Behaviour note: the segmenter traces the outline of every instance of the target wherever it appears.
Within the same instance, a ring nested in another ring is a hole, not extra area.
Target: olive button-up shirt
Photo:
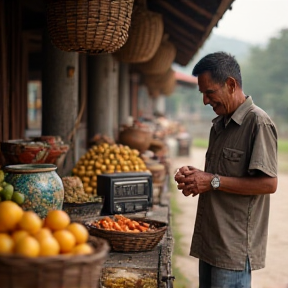
[[[252,270],[263,268],[265,263],[267,241],[270,195],[248,195],[242,195],[223,192],[220,187],[217,191],[212,190],[199,195],[198,205],[193,237],[191,246],[190,255],[198,258],[214,266],[226,269],[237,270],[243,270],[248,256]],[[234,113],[228,123],[224,123],[224,116],[219,116],[213,120],[213,125],[210,132],[209,146],[206,154],[205,171],[210,173],[233,177],[243,177],[256,176],[261,171],[271,177],[277,177],[277,132],[274,124],[266,113],[254,104],[250,95],[246,100]]]

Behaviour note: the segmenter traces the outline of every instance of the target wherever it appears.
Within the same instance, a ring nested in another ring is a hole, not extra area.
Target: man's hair
[[[235,59],[235,57],[230,54],[223,52],[212,53],[207,55],[200,60],[195,66],[192,72],[192,76],[197,76],[205,72],[209,71],[211,75],[212,80],[219,84],[223,85],[228,77],[233,77],[237,81],[238,85],[242,88],[242,79],[241,74],[240,67],[238,63]]]

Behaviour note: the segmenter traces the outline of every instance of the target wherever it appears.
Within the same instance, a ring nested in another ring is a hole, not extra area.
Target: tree
[[[283,121],[287,122],[288,116],[288,75],[287,71],[288,63],[288,29],[282,29],[279,33],[278,37],[274,37],[269,40],[267,47],[263,48],[257,47],[253,47],[247,60],[242,65],[243,88],[245,93],[252,96],[254,102],[269,113],[273,119],[281,125]]]

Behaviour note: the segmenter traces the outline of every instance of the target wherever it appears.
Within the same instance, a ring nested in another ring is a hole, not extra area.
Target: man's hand
[[[177,188],[182,191],[182,193],[186,196],[192,195],[192,197],[193,197],[201,193],[211,190],[211,184],[210,184],[212,177],[213,179],[213,174],[202,171],[192,166],[184,166],[179,169],[175,175],[174,180],[178,183]]]

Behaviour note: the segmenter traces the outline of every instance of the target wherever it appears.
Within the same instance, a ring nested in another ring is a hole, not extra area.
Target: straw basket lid
[[[47,0],[46,9],[48,30],[52,43],[61,50],[69,52],[72,51],[96,54],[105,53],[113,53],[124,45],[128,38],[128,32],[131,22],[131,17],[134,0],[81,0]]]
[[[141,73],[148,74],[154,74],[152,75],[158,74],[162,74],[168,71],[176,56],[176,48],[174,44],[172,42],[168,41],[168,37],[169,36],[165,35],[158,49],[155,54],[149,61],[142,63],[137,64],[137,69],[139,69]]]
[[[138,3],[135,2],[134,9],[131,17],[131,26],[129,30],[129,36],[127,41],[123,47],[116,52],[115,56],[120,62],[133,63],[141,63],[150,60],[155,54],[160,45],[164,30],[164,24],[163,19],[161,14],[157,13],[147,10],[145,0],[138,0]]]

